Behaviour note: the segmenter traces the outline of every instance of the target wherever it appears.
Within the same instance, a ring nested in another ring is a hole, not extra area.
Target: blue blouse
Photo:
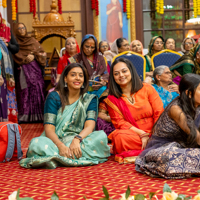
[[[170,102],[178,96],[180,95],[176,92],[170,92],[165,89],[162,87],[155,84],[153,84],[154,89],[155,88],[159,95],[163,103],[163,107],[166,108]]]
[[[50,93],[47,97],[44,108],[44,114],[48,113],[51,114],[57,115],[58,110],[62,107],[61,100],[59,94],[55,91],[54,91]],[[90,103],[88,107],[86,112],[93,111],[95,111],[97,113],[98,110],[97,105],[97,98],[93,98]],[[53,123],[49,123],[47,119],[46,121],[44,116],[44,124],[51,124],[55,126],[56,125],[56,121]],[[91,118],[86,118],[86,120],[84,121],[91,120],[97,121],[95,120],[97,119]]]

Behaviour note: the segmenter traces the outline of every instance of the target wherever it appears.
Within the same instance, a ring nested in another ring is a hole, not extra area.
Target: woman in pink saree
[[[122,8],[120,3],[119,0],[111,0],[111,3],[107,5],[107,10],[106,14],[108,15],[107,22],[107,40],[109,43],[113,43],[117,38],[121,38],[123,36],[122,29],[123,25],[122,18]]]

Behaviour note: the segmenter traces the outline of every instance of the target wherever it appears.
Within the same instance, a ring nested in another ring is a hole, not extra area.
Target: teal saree
[[[27,168],[37,168],[41,167],[51,169],[53,169],[59,166],[85,166],[92,165],[105,162],[110,155],[110,150],[107,144],[107,136],[104,131],[94,131],[85,138],[83,140],[80,144],[81,149],[82,153],[82,157],[78,159],[72,159],[60,156],[59,151],[56,145],[50,139],[45,136],[45,132],[39,137],[34,138],[31,140],[27,154],[27,158],[20,160],[20,166]],[[75,135],[79,134],[83,130],[84,126],[86,120],[96,120],[97,114],[94,110],[88,109],[92,101],[97,103],[97,96],[89,94],[85,94],[81,97],[74,103],[70,105],[65,106],[64,112],[60,106],[60,98],[57,92],[54,91],[48,95],[45,105],[45,111],[49,110],[50,113],[45,113],[44,118],[44,124],[50,124],[55,125],[56,133],[61,141],[68,147],[69,147]],[[57,110],[57,114],[55,114],[55,110]]]

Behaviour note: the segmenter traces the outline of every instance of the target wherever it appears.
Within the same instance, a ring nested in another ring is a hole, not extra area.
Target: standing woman
[[[57,67],[57,75],[56,82],[58,82],[60,77],[62,73],[62,72],[67,65],[68,63],[68,58],[69,58],[79,53],[80,51],[79,46],[75,38],[74,37],[70,37],[66,39],[65,44],[65,54],[61,57],[60,57]]]
[[[18,70],[17,71],[16,83],[17,85],[17,99],[18,105],[19,121],[24,122],[31,122],[42,121],[43,119],[44,99],[45,101],[44,94],[44,81],[41,67],[45,67],[46,63],[46,54],[40,44],[35,38],[28,36],[26,28],[23,23],[18,23],[16,26],[15,33],[16,39],[19,45],[19,52],[13,56],[14,61]]]
[[[111,3],[107,5],[107,10],[106,14],[108,15],[107,22],[107,39],[108,43],[112,43],[114,42],[116,38],[121,38],[123,36],[122,29],[123,25],[122,12],[122,8],[120,3],[119,0],[112,0],[109,2]]]
[[[107,137],[111,140],[114,147],[114,153],[119,154],[125,151],[134,150],[143,150],[145,147],[151,134],[151,131],[155,123],[163,111],[163,104],[158,94],[154,88],[150,84],[142,83],[132,63],[128,60],[123,58],[119,58],[113,62],[111,68],[109,90],[109,95],[106,102],[108,110],[112,123],[116,129]]]
[[[86,68],[89,75],[90,85],[90,94],[96,94],[99,98],[106,89],[106,83],[107,85],[109,75],[107,71],[107,67],[103,56],[99,55],[98,48],[97,40],[95,36],[91,34],[88,34],[83,37],[81,44],[81,49],[80,53],[68,59],[69,63],[78,63],[83,64],[85,68]],[[98,82],[93,82],[96,81]]]
[[[148,54],[145,55],[146,63],[146,73],[147,71],[146,75],[152,76],[153,74],[152,69],[151,58],[153,55],[154,54],[163,50],[164,46],[164,40],[162,36],[156,36],[152,38],[149,45],[148,50]]]

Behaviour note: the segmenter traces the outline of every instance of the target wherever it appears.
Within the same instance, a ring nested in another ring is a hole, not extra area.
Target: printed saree
[[[107,158],[110,154],[110,150],[107,144],[107,138],[106,134],[102,131],[94,131],[85,138],[83,140],[80,145],[82,153],[82,157],[78,159],[70,159],[59,155],[59,151],[56,145],[50,139],[45,136],[45,132],[39,137],[33,139],[30,143],[27,155],[27,158],[20,161],[20,166],[27,168],[36,168],[40,167],[53,169],[59,166],[85,166],[92,165],[100,163],[107,161]],[[70,105],[67,105],[62,114],[62,107],[59,108],[57,115],[50,113],[45,113],[44,120],[46,123],[53,124],[55,123],[56,131],[55,131],[61,141],[68,147],[69,147],[75,135],[78,135],[82,130],[84,126],[85,120],[88,118],[96,120],[96,112],[92,111],[86,112],[88,107],[90,103],[93,98],[98,98],[94,95],[84,94],[83,98],[81,97],[74,103]],[[52,110],[54,105],[58,104],[59,100],[54,94],[54,97],[47,101],[51,106]]]

